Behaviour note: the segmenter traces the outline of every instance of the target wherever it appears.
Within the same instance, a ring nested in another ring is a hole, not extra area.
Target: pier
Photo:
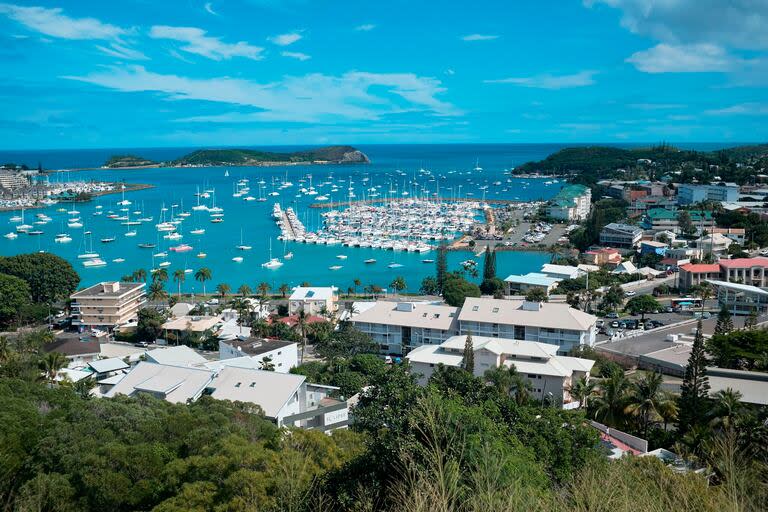
[[[276,203],[273,208],[273,216],[281,232],[280,239],[292,241],[303,237],[306,233],[306,229],[305,227],[298,218],[293,209],[289,207],[285,210],[281,210],[279,203]]]
[[[373,205],[400,202],[412,201],[416,198],[410,197],[399,197],[397,198],[379,198],[359,200],[313,203],[309,205],[310,208],[323,209],[331,209],[345,207],[364,205]],[[465,202],[474,203],[485,203],[489,205],[497,205],[501,206],[508,205],[514,205],[526,203],[528,201],[501,199],[461,198],[439,197],[431,197],[421,200],[437,203]]]

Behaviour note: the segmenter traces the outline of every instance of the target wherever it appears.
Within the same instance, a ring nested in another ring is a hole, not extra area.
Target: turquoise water
[[[57,254],[72,262],[82,278],[82,285],[121,277],[140,268],[148,270],[163,260],[151,255],[183,242],[194,247],[187,253],[168,252],[168,273],[181,268],[196,270],[204,265],[212,270],[213,279],[205,285],[209,291],[218,283],[227,283],[234,289],[245,283],[254,288],[264,280],[275,288],[284,283],[294,286],[306,281],[317,286],[334,285],[344,290],[356,280],[386,288],[396,276],[404,276],[409,291],[417,291],[423,277],[434,274],[434,264],[421,263],[423,259],[435,259],[436,252],[418,254],[370,249],[279,242],[279,231],[271,216],[274,202],[293,207],[308,229],[319,228],[322,210],[307,208],[322,193],[334,200],[345,200],[349,185],[359,200],[370,190],[408,192],[411,196],[435,193],[448,197],[498,198],[524,200],[549,198],[563,185],[539,179],[513,179],[509,184],[504,170],[528,160],[545,156],[560,146],[505,145],[467,146],[378,146],[361,148],[370,156],[374,164],[345,166],[297,166],[262,168],[232,168],[105,170],[63,173],[51,179],[92,179],[153,184],[154,188],[124,194],[131,211],[141,210],[143,214],[130,217],[153,217],[153,221],[130,227],[138,232],[136,237],[123,236],[129,228],[107,217],[108,210],[120,214],[120,194],[102,196],[93,201],[74,205],[85,227],[67,228],[68,213],[56,211],[67,204],[25,212],[25,223],[32,224],[37,213],[45,213],[54,219],[45,226],[34,226],[45,232],[38,236],[22,234],[15,240],[0,238],[0,254],[6,255],[43,250]],[[538,270],[549,255],[536,253],[501,252],[496,259],[499,276]],[[192,214],[181,224],[182,241],[164,240],[156,229],[163,205],[169,209],[176,203]],[[34,164],[45,156],[45,167],[95,165],[104,160],[103,154],[60,152],[63,156],[29,153],[27,161]],[[216,205],[224,209],[223,223],[211,224],[209,211],[191,211],[197,200],[195,192],[215,188]],[[247,201],[232,196],[237,180],[248,178],[251,196],[259,197],[258,181],[265,181],[261,196],[277,190],[280,196],[267,196],[267,202]],[[92,231],[93,249],[108,263],[105,267],[85,268],[76,256],[86,250],[85,230]],[[295,256],[275,271],[260,266],[269,259],[270,240],[274,257],[281,257],[286,250]],[[8,220],[19,212],[0,213],[0,234],[13,230],[15,225]],[[449,253],[449,266],[455,270],[459,262],[474,256],[467,252]],[[309,186],[308,174],[319,195],[296,197],[299,188]],[[203,290],[189,273],[181,290],[188,292]],[[65,244],[54,243],[56,233],[69,232],[73,242]],[[141,249],[137,245],[142,242],[159,244],[155,249]],[[286,179],[295,185],[281,191],[277,185]],[[331,181],[338,185],[338,192],[332,195],[329,185],[319,185]],[[207,233],[196,237],[188,231],[203,227]],[[242,234],[243,244],[253,246],[249,251],[237,250]],[[404,265],[396,269],[386,268],[391,261]],[[171,158],[189,150],[177,150],[164,158]],[[116,237],[113,243],[100,243],[101,238]],[[371,257],[378,261],[373,266],[363,262]],[[245,258],[240,264],[231,260],[236,255]],[[202,251],[208,254],[203,260],[195,256]],[[168,289],[175,292],[177,286],[170,281]],[[473,171],[477,160],[483,171]],[[152,157],[147,149],[136,153]],[[335,265],[343,266],[337,271],[328,268]],[[99,216],[92,215],[99,209],[105,213]],[[113,262],[117,257],[126,260],[120,263]]]

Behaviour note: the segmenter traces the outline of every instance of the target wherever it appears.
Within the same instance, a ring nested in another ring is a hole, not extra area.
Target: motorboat
[[[329,269],[330,270],[334,271],[339,270],[344,267],[338,265],[332,265],[334,266],[330,266]]]
[[[123,258],[116,258],[111,261],[114,263],[121,263],[125,261],[125,259]]]
[[[187,244],[182,244],[169,248],[170,251],[179,253],[180,252],[188,252],[194,249],[193,248],[193,247]]]
[[[367,259],[363,262],[366,264],[374,264],[378,261],[376,259],[370,258],[372,259]]]
[[[237,256],[232,258],[232,261],[239,263],[241,263],[242,262],[244,258],[239,256]]]
[[[83,266],[87,268],[100,267],[106,266],[107,264],[108,263],[104,260],[97,257],[91,259],[89,259],[83,262]]]

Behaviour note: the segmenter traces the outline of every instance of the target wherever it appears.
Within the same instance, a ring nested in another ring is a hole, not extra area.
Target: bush
[[[476,285],[467,281],[463,277],[451,276],[446,282],[444,286],[443,297],[446,303],[455,307],[459,307],[463,305],[466,297],[481,297],[481,289]]]

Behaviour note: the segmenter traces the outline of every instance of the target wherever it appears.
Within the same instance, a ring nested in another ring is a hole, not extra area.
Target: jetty
[[[355,206],[384,204],[400,202],[407,202],[415,200],[409,197],[393,198],[389,198],[378,198],[357,200],[353,200],[330,202],[323,202],[313,203],[309,205],[310,208],[323,209],[332,209]],[[489,199],[445,197],[429,197],[431,198],[421,200],[436,203],[453,203],[457,202],[476,203],[482,203],[490,205],[515,205],[527,203],[531,201],[512,200],[506,199]]]

